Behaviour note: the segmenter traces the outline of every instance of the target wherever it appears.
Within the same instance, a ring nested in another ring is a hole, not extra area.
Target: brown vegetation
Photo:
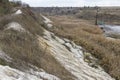
[[[28,9],[24,8],[25,9],[21,9],[23,13],[19,15],[14,15],[8,16],[10,15],[3,16],[3,18],[4,19],[0,20],[0,49],[6,53],[6,54],[12,58],[12,62],[7,62],[4,60],[0,59],[0,64],[4,65],[8,65],[14,68],[20,69],[21,70],[25,70],[30,68],[29,64],[31,64],[38,67],[43,69],[47,72],[49,73],[57,76],[63,80],[73,80],[74,76],[65,69],[51,54],[44,49],[42,49],[42,47],[38,45],[39,43],[37,35],[38,36],[42,36],[43,32],[43,31],[42,27],[43,23],[42,19],[40,15],[35,14]],[[20,24],[26,31],[27,32],[21,32],[11,29],[5,29],[7,28],[7,24],[11,22],[16,22]]]
[[[10,12],[10,8],[11,8],[9,1],[10,0],[0,0],[0,15],[7,14]]]
[[[88,52],[92,53],[95,57],[99,59],[99,63],[105,70],[107,72],[112,76],[116,78],[118,80],[120,80],[120,40],[112,40],[105,37],[104,37],[102,33],[103,33],[99,27],[92,25],[87,21],[83,20],[79,20],[74,18],[63,16],[54,16],[49,17],[54,21],[54,26],[55,26],[53,31],[58,35],[62,37],[64,37],[68,38],[72,40],[79,45],[85,48]]]

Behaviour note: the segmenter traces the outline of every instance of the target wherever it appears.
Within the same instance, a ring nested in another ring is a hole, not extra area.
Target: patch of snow
[[[39,37],[39,39],[41,47],[46,48],[46,43],[49,47],[47,49],[61,64],[62,65],[78,79],[75,80],[114,80],[113,78],[102,69],[98,68],[94,68],[88,65],[88,63],[83,60],[84,58],[84,54],[82,50],[82,47],[77,45],[71,41],[67,39],[62,39],[56,36],[52,33],[46,30],[44,32],[44,39],[43,37]]]
[[[22,12],[21,10],[17,10],[14,14],[18,15],[23,13]]]
[[[38,72],[32,71],[31,73],[19,71],[19,70],[11,68],[8,66],[4,66],[0,65],[0,80],[45,80],[43,79],[50,80],[60,80],[60,79],[53,75],[49,74],[45,72]]]
[[[0,58],[8,62],[11,62],[12,58],[10,58],[7,54],[2,51],[0,51]]]
[[[13,22],[9,23],[7,28],[5,29],[12,29],[18,31],[23,32],[27,31],[18,23],[16,22]]]

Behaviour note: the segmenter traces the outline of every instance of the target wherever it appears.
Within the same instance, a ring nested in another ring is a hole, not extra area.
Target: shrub
[[[8,14],[10,11],[10,6],[11,8],[9,1],[7,0],[1,0],[0,5],[0,14]]]

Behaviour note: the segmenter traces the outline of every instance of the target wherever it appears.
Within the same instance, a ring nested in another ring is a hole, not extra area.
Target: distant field
[[[103,35],[103,31],[97,26],[94,25],[88,20],[79,19],[74,17],[68,16],[49,16],[49,18],[51,18],[53,20],[54,28],[50,30],[52,31],[56,34],[61,37],[64,37],[72,40],[79,45],[80,45],[85,48],[88,52],[92,53],[95,57],[99,59],[99,62],[98,62],[105,70],[107,72],[112,76],[116,78],[118,80],[120,80],[120,70],[119,72],[120,68],[120,42],[119,38],[118,40],[107,38]]]
[[[32,8],[34,11],[45,14],[50,15],[68,15],[73,16],[79,19],[83,19],[95,22],[95,21],[97,10],[98,8],[98,23],[113,24],[117,24],[117,25],[119,24],[120,26],[120,7],[35,7],[37,8]]]

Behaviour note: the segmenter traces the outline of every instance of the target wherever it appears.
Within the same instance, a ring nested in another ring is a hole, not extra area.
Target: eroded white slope
[[[44,22],[47,26],[48,28],[52,28],[53,27],[52,22],[50,19],[42,15],[41,14],[42,18],[43,16]]]
[[[19,70],[12,68],[8,66],[4,66],[0,65],[0,80],[61,80],[59,78],[55,76],[44,71],[45,70],[40,71],[39,70],[37,71],[33,71],[35,70],[31,69],[29,71],[23,70],[26,72],[23,72]],[[30,33],[28,31],[23,28],[23,26],[16,22],[13,22],[9,23],[5,29],[6,30],[12,29],[20,32],[26,32]],[[8,62],[12,62],[13,59],[6,54],[6,53],[1,50],[0,51],[0,59],[4,60]],[[27,68],[29,69],[29,67]]]
[[[53,75],[47,73],[43,71],[43,72],[29,71],[29,73],[20,71],[16,69],[11,68],[8,66],[4,66],[0,65],[0,80],[60,80],[60,79]]]
[[[7,66],[1,66],[0,64],[0,80],[41,80],[43,79],[38,79],[38,78],[32,75],[22,72],[18,70],[13,69]]]
[[[61,39],[53,34],[54,33],[49,32],[45,30],[44,37],[43,39],[43,37],[39,37],[40,45],[44,47],[45,49],[47,46],[47,49],[65,68],[75,76],[78,78],[75,80],[115,80],[109,76],[105,71],[101,69],[97,69],[89,66],[88,63],[87,64],[84,60],[84,56],[81,47],[76,45],[72,42],[68,40],[62,39]]]
[[[82,50],[82,47],[81,46],[77,46],[76,44],[71,41],[66,39],[62,39],[56,36],[52,33],[46,30],[44,30],[44,39],[43,37],[39,37],[40,45],[41,46],[45,49],[48,50],[61,64],[62,65],[70,72],[76,77],[76,80],[114,80],[113,78],[108,75],[110,74],[108,74],[102,69],[98,68],[94,68],[88,65],[89,64],[84,61],[84,54]],[[47,49],[46,48],[47,46]]]
[[[28,69],[29,70],[23,70],[26,72],[19,71],[21,70],[14,69],[8,66],[4,66],[0,65],[0,80],[61,80],[59,78],[53,75],[46,72],[42,69],[39,69],[39,68],[28,63],[32,68],[29,69],[29,66]],[[2,59],[8,62],[11,62],[12,60],[12,58],[10,57],[4,52],[0,50],[0,59]],[[36,71],[34,70],[32,69],[36,69]]]

